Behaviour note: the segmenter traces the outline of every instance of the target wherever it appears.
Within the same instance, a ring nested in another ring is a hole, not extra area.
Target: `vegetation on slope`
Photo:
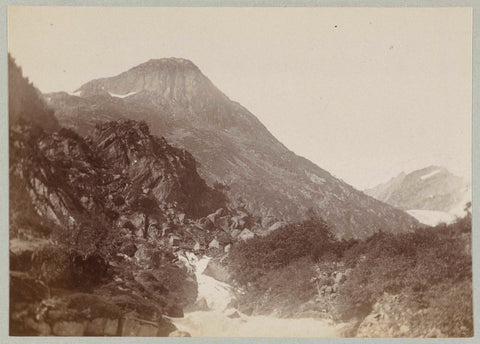
[[[315,311],[343,322],[348,321],[355,324],[354,329],[347,335],[384,336],[469,336],[473,335],[471,232],[471,215],[451,225],[440,225],[434,228],[419,229],[413,232],[394,235],[380,232],[364,240],[339,241],[330,234],[328,226],[322,221],[313,219],[294,225],[289,225],[264,238],[258,237],[236,247],[231,252],[230,261],[233,278],[248,291],[246,295],[240,298],[240,306],[243,311],[262,313],[276,313],[285,316],[302,316],[301,310]]]

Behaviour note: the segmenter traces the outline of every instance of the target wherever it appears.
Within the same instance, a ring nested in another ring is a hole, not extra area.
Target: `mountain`
[[[12,56],[8,53],[8,66],[9,102],[9,124],[12,125],[21,121],[27,121],[39,126],[48,131],[59,129],[59,124],[53,113],[53,110],[48,107],[43,98],[40,91],[34,87],[32,83],[28,81],[28,79],[23,77],[21,68],[17,66]]]
[[[427,224],[434,225],[440,222],[452,222],[456,217],[464,214],[464,209],[467,203],[471,201],[471,185],[462,178],[454,175],[445,168],[437,166],[431,166],[414,171],[408,174],[402,173],[385,183],[364,191],[367,194],[391,205],[407,211],[421,222]]]
[[[182,249],[193,250],[196,242],[208,243],[223,232],[225,242],[233,239],[212,223],[207,230],[202,227],[210,213],[219,214],[218,208],[225,206],[225,195],[209,187],[197,173],[195,159],[186,151],[169,145],[164,138],[152,136],[146,123],[126,120],[99,124],[86,139],[70,129],[61,128],[35,87],[24,78],[12,58],[10,68],[9,89],[11,121],[9,127],[9,193],[10,335],[104,336],[167,336],[176,328],[166,316],[183,316],[183,307],[196,301],[197,285],[194,274],[187,269]],[[228,221],[233,211],[221,208]]]
[[[62,125],[76,130],[83,134],[90,132],[95,124],[107,120],[127,118],[146,121],[154,135],[164,136],[169,142],[190,151],[199,163],[198,172],[211,185],[224,185],[230,200],[236,206],[244,206],[253,215],[290,221],[302,219],[310,209],[335,226],[336,234],[341,237],[365,237],[379,230],[398,232],[410,230],[418,225],[417,221],[406,213],[374,199],[355,189],[306,159],[296,155],[277,140],[254,115],[242,106],[226,97],[191,61],[175,58],[150,60],[114,77],[93,80],[83,85],[72,95],[65,93],[45,94],[48,104],[55,109],[55,114]]]

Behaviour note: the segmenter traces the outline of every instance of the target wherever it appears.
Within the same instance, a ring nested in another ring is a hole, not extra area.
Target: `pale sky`
[[[472,10],[468,8],[444,8],[430,9],[408,8],[178,8],[36,7],[9,7],[8,40],[9,50],[30,80],[43,92],[62,91],[71,92],[91,79],[116,75],[152,58],[183,57],[193,61],[211,81],[231,99],[239,102],[257,116],[278,139],[297,154],[305,157],[359,189],[376,185],[403,171],[407,172],[433,164],[442,165],[458,175],[470,177],[471,161],[471,146]]]

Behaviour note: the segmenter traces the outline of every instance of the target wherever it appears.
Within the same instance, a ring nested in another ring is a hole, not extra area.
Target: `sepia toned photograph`
[[[457,338],[474,336],[472,257],[472,8],[276,7],[144,7],[8,6],[8,77],[9,284],[8,336],[177,337]]]

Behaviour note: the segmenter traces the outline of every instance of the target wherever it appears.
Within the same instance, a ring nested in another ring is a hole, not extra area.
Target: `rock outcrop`
[[[146,123],[131,121],[102,123],[85,138],[72,130],[56,127],[53,116],[34,89],[23,77],[11,60],[10,94],[15,100],[9,105],[13,118],[9,128],[10,150],[9,158],[10,198],[10,335],[37,335],[76,336],[84,335],[131,336],[166,336],[176,329],[167,317],[183,317],[183,308],[196,300],[197,286],[194,274],[182,260],[181,245],[193,248],[194,242],[188,242],[185,228],[226,205],[222,192],[209,188],[197,173],[195,160],[187,151],[172,147],[162,138],[151,136]],[[167,239],[176,236],[180,241]]]

